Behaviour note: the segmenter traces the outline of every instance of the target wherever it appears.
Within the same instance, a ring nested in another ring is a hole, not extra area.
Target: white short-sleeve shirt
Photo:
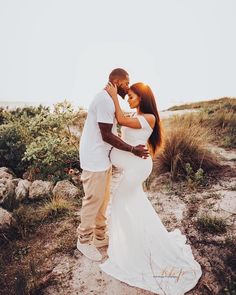
[[[113,124],[112,131],[117,136],[115,113],[115,107],[113,101],[109,95],[104,89],[95,96],[95,97],[89,107],[87,117],[82,133],[80,141],[80,165],[83,170],[92,171],[94,172],[99,171],[104,171],[108,169],[111,165],[109,158],[109,150],[111,149],[111,145],[103,141],[98,122],[105,123]]]

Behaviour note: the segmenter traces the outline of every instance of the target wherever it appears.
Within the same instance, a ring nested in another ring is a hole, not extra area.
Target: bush
[[[199,168],[195,173],[193,170],[190,164],[188,162],[185,166],[186,172],[187,174],[186,178],[188,185],[188,186],[193,188],[198,186],[200,185],[204,185],[206,182],[206,180],[203,169],[201,168]]]
[[[24,139],[18,127],[13,124],[8,123],[10,124],[0,125],[0,167],[5,166],[12,169],[19,178],[26,169],[29,163],[28,161],[27,161],[23,163],[22,160],[24,156],[24,154],[26,150],[26,145],[24,141]]]
[[[45,180],[48,179],[56,181],[62,179],[70,178],[67,172],[72,168],[80,169],[79,160],[78,138],[70,132],[70,125],[74,125],[74,120],[78,117],[78,113],[74,112],[70,103],[65,101],[54,105],[52,112],[46,107],[41,106],[37,107],[27,107],[22,109],[18,108],[15,110],[7,110],[2,112],[3,124],[1,125],[0,134],[1,141],[0,146],[0,152],[1,160],[0,165],[10,167],[19,177],[27,169],[30,180],[39,179]],[[86,115],[82,113],[82,119]]]
[[[76,127],[80,130],[78,131],[82,131],[85,121],[87,117],[87,111],[83,110],[85,109],[80,108],[78,112],[75,115],[75,117],[73,121],[73,124],[77,126]]]
[[[19,119],[26,118],[28,119],[33,118],[37,115],[39,115],[43,113],[45,114],[49,114],[50,112],[50,108],[48,107],[43,106],[40,104],[39,106],[33,107],[32,106],[20,108],[18,106],[16,109],[8,111],[11,117],[15,119]]]
[[[4,124],[5,122],[5,114],[4,116],[5,111],[3,107],[2,109],[0,106],[0,125]]]
[[[52,180],[55,182],[62,179],[69,179],[70,177],[67,173],[71,167],[75,167],[79,168],[79,162],[78,158],[79,154],[77,149],[69,143],[67,138],[59,138],[57,134],[48,134],[44,136],[38,136],[33,142],[28,145],[25,155],[24,160],[32,162],[30,169],[32,179]]]
[[[27,140],[28,142],[24,158],[22,159],[32,163],[30,167],[31,175],[32,179],[49,179],[55,181],[69,178],[67,171],[71,168],[75,168],[80,169],[79,158],[79,146],[78,138],[70,132],[70,126],[73,122],[76,116],[70,104],[67,101],[54,105],[54,111],[51,113],[45,116],[45,112],[36,115],[32,121],[31,119],[28,130]]]

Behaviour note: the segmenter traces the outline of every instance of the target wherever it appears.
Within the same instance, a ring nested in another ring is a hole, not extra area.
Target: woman
[[[197,283],[202,274],[201,267],[194,259],[190,246],[186,244],[186,238],[177,228],[172,232],[168,232],[162,223],[143,190],[142,183],[151,173],[153,164],[152,159],[156,154],[162,142],[160,122],[154,96],[149,86],[142,83],[137,83],[132,85],[128,93],[129,97],[128,101],[131,109],[136,108],[136,113],[134,117],[124,117],[118,101],[116,88],[110,82],[105,88],[112,98],[114,102],[116,111],[116,117],[119,124],[123,126],[121,130],[123,140],[134,146],[140,144],[144,144],[148,146],[151,155],[146,159],[139,158],[132,154],[113,148],[110,155],[113,165],[122,169],[122,174],[121,179],[112,198],[111,210],[111,214],[108,220],[109,240],[108,255],[109,257],[104,263],[100,264],[101,269],[108,274],[130,285],[142,288],[153,292],[160,295],[182,295],[194,287]]]

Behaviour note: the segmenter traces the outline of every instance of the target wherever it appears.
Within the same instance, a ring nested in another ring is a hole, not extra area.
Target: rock
[[[18,184],[15,190],[16,198],[16,200],[20,202],[21,201],[26,200],[24,199],[28,198],[29,194],[29,190],[31,183],[30,181],[21,179],[18,183]]]
[[[68,199],[75,198],[79,198],[81,194],[80,188],[79,190],[74,184],[73,185],[70,181],[66,180],[62,180],[64,181],[58,181],[56,185],[53,190],[53,194],[55,197],[70,198]]]
[[[16,186],[17,186],[19,182],[21,179],[22,178],[16,178],[12,179],[13,184]]]
[[[231,213],[232,214],[236,214],[236,192],[234,191],[225,191],[222,200],[220,200],[220,208],[227,212]]]
[[[15,191],[15,186],[12,180],[11,179],[3,178],[4,179],[0,179],[0,205],[4,208],[11,211],[16,206]]]
[[[14,177],[16,177],[16,176],[12,170],[12,169],[5,167],[0,167],[0,173],[2,171],[10,174]]]
[[[0,232],[4,232],[9,230],[10,228],[16,224],[15,220],[12,215],[11,213],[10,213],[6,210],[0,207]]]
[[[29,178],[30,174],[27,170],[26,172],[23,173],[22,178],[25,179],[29,180],[30,176]]]
[[[53,183],[49,181],[35,180],[31,185],[29,189],[29,194],[28,198],[33,200],[35,199],[39,199],[48,198],[52,196]]]
[[[27,170],[27,171],[23,173],[22,178],[22,179],[26,179],[32,182],[33,181],[36,179],[34,177],[31,170]]]
[[[8,179],[12,179],[14,178],[12,173],[8,172],[10,171],[9,169],[5,167],[1,167],[0,170],[0,179],[4,179],[4,178]]]
[[[71,177],[71,178],[73,182],[73,184],[75,184],[77,186],[81,186],[82,184],[81,180],[81,176],[79,175],[75,175]]]

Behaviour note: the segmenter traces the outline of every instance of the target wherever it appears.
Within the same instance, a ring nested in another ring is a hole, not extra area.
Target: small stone
[[[64,180],[62,181],[58,181],[56,185],[53,190],[53,195],[56,197],[60,197],[68,199],[77,198],[79,198],[81,194],[81,191],[73,184],[69,181],[68,180]]]
[[[21,201],[25,200],[28,196],[29,194],[29,190],[31,183],[31,182],[25,179],[21,179],[18,184],[15,190],[16,198],[17,201]]]
[[[13,218],[11,213],[10,213],[6,210],[0,207],[0,232],[4,232],[10,229],[15,223],[15,219]]]
[[[39,180],[35,180],[31,185],[29,189],[29,194],[28,198],[33,200],[35,199],[39,199],[48,198],[52,196],[53,184],[52,182]]]

